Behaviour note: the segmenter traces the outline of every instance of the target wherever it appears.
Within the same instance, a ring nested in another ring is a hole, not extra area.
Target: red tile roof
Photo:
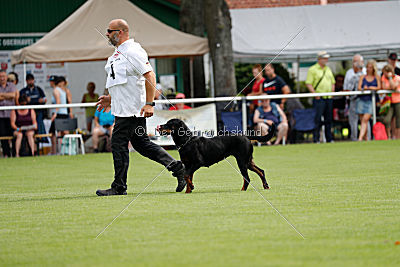
[[[279,7],[293,6],[312,5],[319,5],[321,2],[321,0],[225,0],[227,3],[230,9],[251,8],[258,8]],[[384,1],[382,0],[327,0],[328,4],[344,3],[355,2],[378,1]]]

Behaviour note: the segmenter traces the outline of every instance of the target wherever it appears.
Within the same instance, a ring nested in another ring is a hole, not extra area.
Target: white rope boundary
[[[319,97],[328,96],[333,96],[331,97],[340,96],[367,95],[373,94],[373,91],[365,90],[367,91],[347,91],[339,92],[317,93],[310,93],[288,94],[271,95],[249,96],[244,96],[236,97],[234,101],[249,100],[276,99],[303,98]],[[90,103],[83,103],[61,104],[35,105],[13,106],[0,106],[0,110],[32,109],[66,108],[65,107],[77,108],[94,107],[96,102]],[[201,98],[178,99],[160,100],[156,100],[153,102],[163,104],[190,103],[225,102],[231,101],[233,96],[229,96],[227,97]],[[376,91],[377,94],[392,93],[395,91],[385,90]]]

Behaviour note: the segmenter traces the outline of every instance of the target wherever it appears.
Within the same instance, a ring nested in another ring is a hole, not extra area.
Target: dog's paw
[[[270,188],[268,184],[264,184],[263,186],[265,190],[271,189]]]

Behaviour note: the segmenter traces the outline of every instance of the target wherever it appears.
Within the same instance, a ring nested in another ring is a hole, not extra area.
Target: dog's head
[[[189,128],[186,125],[182,120],[178,119],[172,119],[167,122],[167,123],[163,125],[159,125],[157,128],[157,131],[162,135],[171,135],[180,131],[184,131]]]

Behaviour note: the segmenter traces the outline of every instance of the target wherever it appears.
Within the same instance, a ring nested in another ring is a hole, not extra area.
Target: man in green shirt
[[[326,65],[330,56],[326,51],[318,52],[318,62],[314,65],[310,67],[307,74],[306,85],[308,89],[311,93],[318,93],[335,92],[335,79],[332,72],[330,68]],[[316,125],[313,136],[313,142],[318,143],[320,139],[320,131],[322,124],[321,116],[324,116],[325,131],[325,135],[327,142],[332,142],[332,135],[331,131],[332,123],[333,101],[329,95],[324,97],[315,97],[313,101],[313,105],[316,111],[315,123]]]

